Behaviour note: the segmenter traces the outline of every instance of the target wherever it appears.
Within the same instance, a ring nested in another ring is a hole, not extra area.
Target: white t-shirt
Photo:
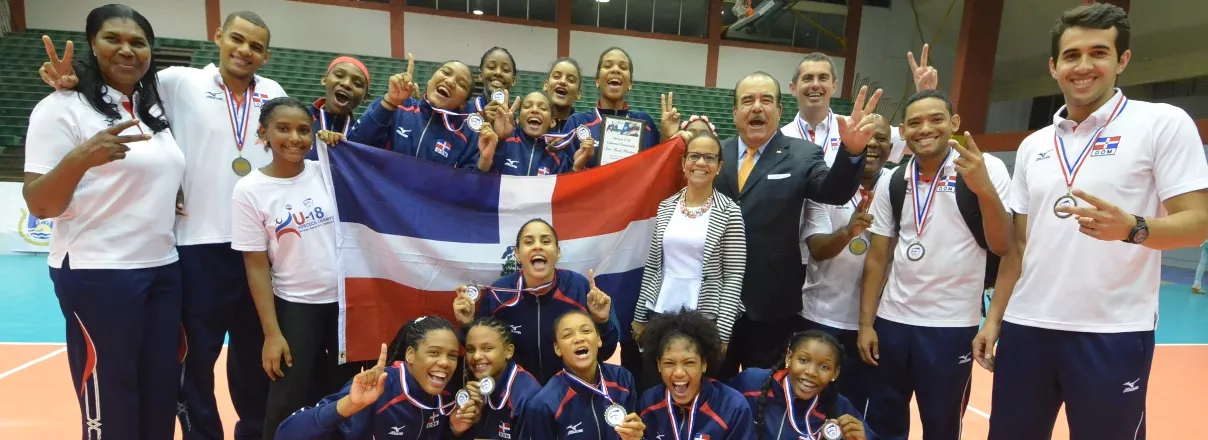
[[[705,243],[712,209],[694,218],[689,218],[681,212],[678,203],[664,233],[663,244],[663,280],[657,302],[650,309],[658,313],[675,313],[683,307],[693,311],[697,308],[701,286]]]
[[[961,216],[956,203],[956,172],[952,161],[959,155],[951,150],[941,173],[921,240],[925,255],[918,261],[908,259],[908,248],[918,240],[913,194],[910,188],[911,168],[905,173],[907,189],[903,203],[900,234],[884,291],[878,309],[877,317],[905,324],[930,327],[966,327],[979,325],[987,251],[979,246]],[[889,187],[892,177],[879,180],[871,210],[874,220],[870,231],[874,234],[890,237],[895,236]],[[996,157],[986,154],[984,158],[989,176],[1001,200],[1007,200],[1011,177],[1004,163]],[[919,182],[919,203],[924,204],[932,186],[930,182]],[[925,178],[935,179],[934,175]]]
[[[853,239],[844,251],[828,260],[817,262],[811,257],[807,264],[807,276],[802,291],[803,306],[800,316],[814,322],[843,330],[858,330],[863,267],[871,234],[866,230],[861,236]],[[801,232],[802,247],[806,248],[806,240],[812,235],[833,233],[848,224],[852,215],[864,198],[863,191],[856,193],[848,204],[837,206],[808,201],[806,207],[808,219]],[[880,180],[887,179],[891,172],[883,172]]]
[[[61,268],[64,257],[70,254],[70,268],[75,269],[137,269],[163,266],[178,261],[173,230],[176,194],[184,176],[185,160],[170,130],[154,133],[151,140],[124,144],[130,148],[125,157],[87,170],[76,187],[65,211],[55,219],[48,258],[50,267]],[[78,146],[86,142],[101,131],[133,118],[124,105],[130,101],[118,91],[105,87],[105,101],[116,104],[120,119],[113,119],[94,109],[80,93],[69,90],[52,93],[38,103],[30,115],[24,172],[47,174]],[[136,135],[153,132],[149,126],[140,121],[139,126],[126,129],[121,135]],[[163,114],[157,107],[151,114]],[[130,108],[137,114],[137,105]]]
[[[317,161],[306,161],[304,171],[295,177],[286,179],[269,177],[256,169],[236,184],[232,197],[232,249],[246,252],[267,251],[271,265],[273,290],[276,296],[293,303],[319,304],[337,302],[336,235],[336,207]]]
[[[187,167],[183,188],[186,216],[179,217],[176,226],[178,245],[188,245],[231,242],[230,194],[240,177],[232,170],[232,162],[241,156],[249,161],[253,170],[271,163],[271,153],[265,150],[257,135],[261,105],[271,99],[287,95],[279,84],[269,79],[256,76],[254,90],[250,89],[246,95],[249,104],[244,120],[242,153],[237,147],[232,111],[228,107],[229,97],[225,91],[218,68],[211,64],[203,69],[184,67],[172,67],[159,72],[159,80],[168,118],[185,155]]]
[[[1054,124],[1027,136],[1018,150],[1009,206],[1014,212],[1028,215],[1027,238],[1021,273],[1003,319],[1016,324],[1058,330],[1100,333],[1147,331],[1156,329],[1162,252],[1143,246],[1117,241],[1103,241],[1081,234],[1075,217],[1060,219],[1053,212],[1054,203],[1068,191],[1054,143],[1054,125],[1073,163],[1084,148],[1092,149],[1075,178],[1074,187],[1103,199],[1132,214],[1150,218],[1167,215],[1161,202],[1177,195],[1208,188],[1208,163],[1194,122],[1185,111],[1170,105],[1125,99],[1117,115],[1104,130],[1098,131],[1124,98],[1118,89],[1115,96],[1075,129],[1075,122],[1063,119],[1064,107],[1054,115]],[[1079,206],[1088,206],[1086,201],[1078,200]]]

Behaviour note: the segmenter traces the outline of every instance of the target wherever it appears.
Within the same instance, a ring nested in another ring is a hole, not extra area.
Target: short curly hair
[[[670,343],[679,339],[688,341],[706,364],[705,377],[712,377],[711,373],[720,367],[721,350],[722,342],[716,324],[712,319],[698,311],[683,310],[677,313],[661,314],[653,317],[640,337],[640,343],[644,347],[648,365],[658,365],[659,360]]]

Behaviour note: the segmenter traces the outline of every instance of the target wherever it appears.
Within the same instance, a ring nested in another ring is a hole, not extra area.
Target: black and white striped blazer
[[[742,285],[746,264],[746,235],[740,207],[729,198],[714,189],[713,199],[703,252],[701,287],[697,310],[715,319],[723,341],[728,341],[733,326],[737,318],[744,311],[741,299]],[[647,305],[657,304],[663,278],[663,244],[665,232],[680,201],[685,196],[686,188],[673,196],[660,202],[650,248],[645,268],[634,319],[638,322],[647,322],[651,313]]]

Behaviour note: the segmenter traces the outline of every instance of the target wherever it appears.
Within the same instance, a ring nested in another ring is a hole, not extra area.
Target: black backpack
[[[992,288],[997,277],[1000,260],[999,256],[989,251],[983,227],[982,216],[977,197],[968,187],[963,180],[962,176],[958,174],[956,180],[955,194],[958,210],[971,233],[980,247],[986,250],[986,264],[984,277],[983,290]],[[910,167],[910,163],[905,163],[895,169],[890,183],[889,189],[895,228],[895,232],[900,231],[900,224],[907,184],[905,180],[906,173]]]

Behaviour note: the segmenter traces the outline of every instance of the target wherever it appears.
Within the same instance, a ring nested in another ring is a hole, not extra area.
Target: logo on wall
[[[35,246],[45,247],[49,245],[53,228],[53,220],[49,219],[40,219],[29,213],[27,209],[21,208],[21,217],[17,227],[19,235],[28,243]]]

